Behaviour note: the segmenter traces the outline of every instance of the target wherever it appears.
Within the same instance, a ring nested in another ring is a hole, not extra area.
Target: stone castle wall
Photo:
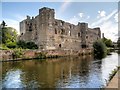
[[[39,47],[39,49],[43,49],[47,50],[52,49],[61,49],[72,50],[70,49],[76,50],[80,50],[78,49],[89,47],[87,48],[92,48],[92,45],[94,41],[102,37],[101,36],[100,28],[88,28],[88,24],[86,23],[78,23],[78,25],[71,24],[67,22],[60,20],[55,19],[54,15],[55,15],[54,9],[52,9],[44,7],[44,8],[39,9],[39,15],[38,15],[34,18],[33,16],[32,19],[28,16],[26,17],[28,18],[20,22],[20,30],[21,34],[20,36],[20,40],[28,41],[32,41],[36,43]]]

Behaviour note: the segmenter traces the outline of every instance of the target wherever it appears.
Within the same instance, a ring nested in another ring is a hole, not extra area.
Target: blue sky
[[[100,27],[103,34],[104,33],[106,34],[104,35],[108,38],[112,39],[112,41],[116,41],[117,40],[118,32],[118,17],[117,19],[118,13],[118,3],[116,2],[81,2],[15,2],[3,2],[2,5],[2,19],[0,20],[5,20],[8,26],[11,26],[17,29],[18,32],[19,30],[19,22],[26,18],[26,15],[33,16],[34,16],[38,15],[39,11],[39,9],[43,7],[47,7],[55,9],[55,18],[63,20],[67,22],[74,23],[72,24],[76,24],[79,22],[87,22],[89,23],[89,27]]]

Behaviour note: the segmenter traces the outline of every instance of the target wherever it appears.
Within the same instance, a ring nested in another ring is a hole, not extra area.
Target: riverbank
[[[120,90],[120,85],[118,84],[120,81],[120,67],[117,72],[110,81],[106,87],[106,89],[111,88],[116,88],[116,90]]]
[[[60,50],[0,50],[1,55],[0,56],[0,61],[3,61],[1,62],[6,61],[11,61],[22,60],[37,59],[42,59],[51,58],[55,58],[67,56],[73,56],[78,55],[79,56],[88,55],[93,53],[93,50],[92,49],[88,49],[74,50],[62,50],[58,49]]]

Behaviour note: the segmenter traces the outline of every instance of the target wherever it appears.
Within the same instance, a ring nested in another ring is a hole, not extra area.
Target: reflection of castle
[[[20,36],[20,40],[31,41],[35,42],[39,47],[39,49],[60,49],[58,48],[65,49],[70,49],[77,50],[81,48],[90,47],[92,47],[93,42],[98,39],[101,38],[101,33],[100,28],[88,28],[88,24],[86,23],[78,23],[78,25],[74,25],[67,22],[61,21],[63,20],[58,20],[54,18],[54,13],[55,15],[54,9],[50,9],[46,7],[39,9],[39,15],[38,15],[34,18],[33,16],[32,19],[28,16],[26,17],[28,18],[20,22],[20,30],[21,34]]]

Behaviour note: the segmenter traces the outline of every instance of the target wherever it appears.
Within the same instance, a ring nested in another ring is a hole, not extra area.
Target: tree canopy
[[[107,47],[113,47],[113,43],[112,43],[111,39],[103,38],[102,40],[105,44]]]
[[[102,40],[97,40],[99,41],[95,41],[93,44],[94,52],[95,56],[103,58],[101,57],[104,57],[106,55],[107,51],[106,45],[104,44]]]

